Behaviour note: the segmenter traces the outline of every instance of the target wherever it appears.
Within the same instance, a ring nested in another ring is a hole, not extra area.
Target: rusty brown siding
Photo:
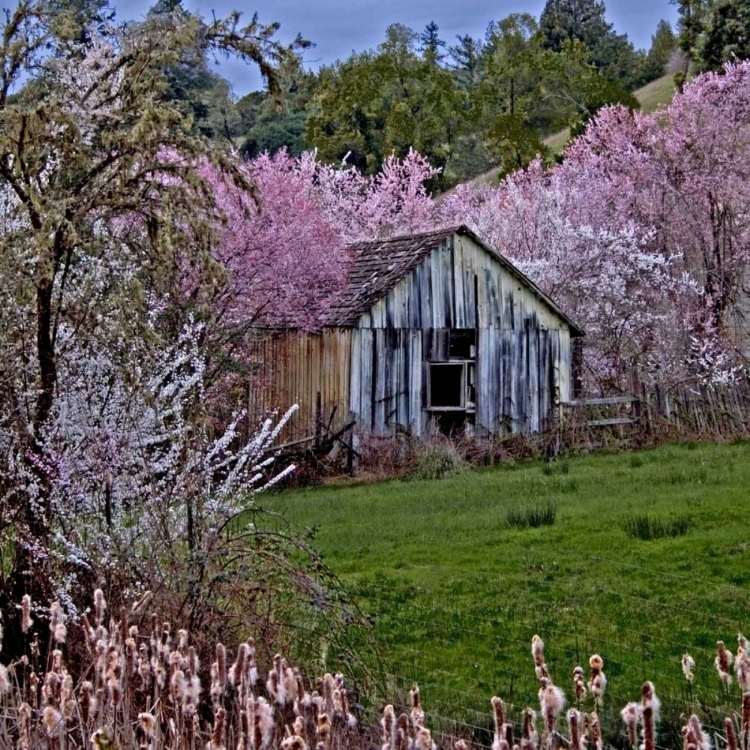
[[[341,425],[348,415],[352,329],[325,329],[320,333],[293,331],[269,334],[256,341],[252,350],[256,372],[250,383],[248,398],[248,411],[254,420],[259,420],[276,410],[283,412],[294,403],[300,407],[280,436],[281,443],[299,440],[314,435],[320,394],[320,418],[327,424],[335,407],[334,426]]]

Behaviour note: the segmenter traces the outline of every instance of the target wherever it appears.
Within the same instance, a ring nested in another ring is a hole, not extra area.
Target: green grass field
[[[553,679],[570,695],[572,669],[596,651],[604,657],[610,717],[628,701],[638,699],[640,682],[650,678],[666,704],[688,700],[714,706],[734,705],[739,697],[722,692],[713,664],[716,640],[722,638],[734,650],[739,629],[750,629],[750,443],[727,445],[674,445],[651,451],[577,457],[545,467],[537,463],[513,467],[471,471],[448,480],[386,483],[294,491],[266,498],[266,505],[283,513],[299,528],[317,527],[314,543],[349,587],[360,607],[370,616],[394,693],[418,681],[433,724],[442,717],[459,718],[470,727],[487,727],[489,698],[496,693],[515,706],[538,705],[529,641],[536,632],[547,642],[546,657]],[[627,536],[624,525],[637,514],[648,514],[652,520],[688,522],[683,536],[647,541]],[[534,508],[550,501],[558,505],[555,525],[521,529],[507,525],[507,511]],[[697,661],[695,686],[688,692],[679,659],[687,649]]]

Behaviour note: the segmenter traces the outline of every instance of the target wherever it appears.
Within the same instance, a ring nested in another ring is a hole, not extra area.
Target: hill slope
[[[674,93],[673,75],[669,74],[653,81],[633,93],[641,105],[641,111],[648,114],[652,112],[662,105],[668,104],[671,100]],[[544,139],[544,143],[550,148],[553,154],[561,153],[569,141],[569,129],[566,128]],[[471,180],[472,183],[496,182],[497,178],[498,168],[493,168]]]

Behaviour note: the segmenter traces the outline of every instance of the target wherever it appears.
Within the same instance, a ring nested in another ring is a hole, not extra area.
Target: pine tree
[[[678,38],[668,21],[661,19],[652,38],[651,46],[645,61],[643,75],[644,83],[664,75],[667,71],[667,67],[674,52],[678,46]]]
[[[720,0],[712,5],[706,16],[703,35],[698,45],[699,67],[704,70],[720,70],[725,62],[750,58],[750,4],[745,0]]]
[[[445,55],[441,50],[446,47],[446,43],[439,36],[439,27],[434,21],[430,21],[420,35],[420,50],[423,54],[425,60],[434,64],[438,64],[444,59]]]
[[[482,51],[481,41],[467,34],[462,36],[457,34],[458,45],[448,47],[449,55],[453,62],[451,66],[456,72],[457,79],[463,89],[472,90],[478,81]]]
[[[540,18],[540,28],[546,49],[560,51],[566,42],[579,41],[586,45],[591,54],[591,62],[607,77],[631,89],[636,80],[639,63],[638,56],[626,35],[618,35],[606,20],[605,15],[606,10],[603,0],[548,0]]]

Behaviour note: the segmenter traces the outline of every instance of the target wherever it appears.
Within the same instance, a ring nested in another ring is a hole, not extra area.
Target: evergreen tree
[[[703,30],[706,12],[708,8],[709,0],[670,0],[670,2],[678,7],[679,19],[678,23],[679,41],[680,48],[692,58],[697,54],[697,46],[698,40]]]
[[[699,67],[704,70],[720,70],[725,62],[750,58],[750,3],[746,0],[719,0],[709,8],[705,18],[704,32],[698,46]]]
[[[445,57],[445,53],[440,51],[446,47],[446,43],[439,37],[439,27],[434,21],[430,21],[420,35],[420,50],[423,54],[425,60],[434,64],[439,64]]]
[[[579,41],[586,45],[591,54],[591,62],[605,75],[629,88],[635,86],[639,64],[638,55],[626,35],[617,35],[604,16],[606,11],[603,0],[547,0],[540,19],[540,29],[546,48],[558,52],[562,50],[564,44],[569,41]]]
[[[544,44],[546,48],[559,52],[566,41],[574,39],[581,41],[592,51],[612,32],[612,26],[606,22],[604,3],[600,0],[548,0],[540,17],[540,29],[544,38]]]
[[[481,41],[467,34],[456,37],[458,43],[454,46],[449,47],[449,55],[453,62],[450,67],[454,70],[460,87],[465,90],[473,90],[479,79],[481,67],[481,57],[483,50]]]
[[[652,38],[651,46],[646,58],[642,75],[643,83],[653,80],[665,74],[670,60],[678,45],[677,36],[668,21],[661,19]]]

